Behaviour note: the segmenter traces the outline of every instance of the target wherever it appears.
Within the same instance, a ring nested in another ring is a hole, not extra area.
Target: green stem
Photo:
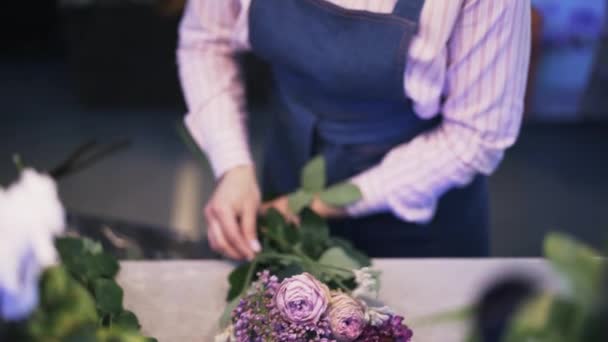
[[[254,273],[259,261],[259,256],[256,256],[251,262],[245,279],[246,279],[241,290],[239,294],[239,296],[243,296],[246,292],[250,285],[253,279]]]
[[[306,262],[311,263],[315,263],[317,262],[304,253],[294,248],[285,240],[281,238],[274,237],[269,235],[268,238],[279,245],[281,249],[285,250],[294,255],[299,257],[305,261]],[[281,253],[281,257],[284,257],[288,255],[282,254]]]
[[[301,255],[296,254],[292,255],[279,253],[269,252],[263,252],[257,256],[263,259],[265,257],[271,259],[282,259],[291,261],[308,263],[312,266],[320,267],[321,268],[332,269],[344,272],[352,273],[352,270],[345,268],[337,266],[320,263],[314,260],[307,256],[300,254]]]

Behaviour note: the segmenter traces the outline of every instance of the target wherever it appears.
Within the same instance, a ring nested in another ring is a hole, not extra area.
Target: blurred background
[[[178,127],[185,111],[177,76],[175,57],[177,29],[185,0],[19,0],[0,3],[0,184],[7,185],[17,177],[11,158],[19,153],[24,163],[42,169],[50,169],[78,146],[93,139],[102,145],[127,138],[131,145],[83,171],[62,179],[59,184],[62,198],[69,211],[70,226],[76,231],[102,239],[125,257],[168,258],[208,257],[212,255],[206,248],[201,208],[213,189],[213,179],[207,162],[191,153],[179,134]],[[564,231],[598,247],[608,236],[608,16],[607,0],[534,0],[533,49],[524,125],[519,142],[507,154],[501,168],[491,179],[493,256],[540,256],[543,236],[549,231]],[[268,110],[264,99],[270,82],[265,66],[250,56],[242,56],[243,75],[248,85],[252,147],[258,160]]]

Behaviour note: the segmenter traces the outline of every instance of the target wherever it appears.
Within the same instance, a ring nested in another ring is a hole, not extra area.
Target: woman
[[[205,210],[210,244],[214,250],[234,259],[252,258],[260,248],[255,235],[255,219],[260,206],[260,192],[245,133],[243,87],[233,55],[237,50],[250,49],[272,66],[276,87],[277,115],[271,128],[263,173],[263,193],[285,194],[297,187],[299,169],[317,153],[326,156],[329,182],[351,181],[361,189],[363,200],[345,208],[331,208],[316,198],[312,209],[331,220],[332,233],[347,237],[371,255],[380,257],[427,256],[484,256],[488,254],[488,203],[485,177],[495,170],[505,150],[514,143],[520,127],[529,56],[530,34],[530,0],[190,0],[181,23],[178,56],[181,79],[189,109],[185,122],[196,141],[207,153],[219,183]],[[288,212],[286,197],[262,205]]]

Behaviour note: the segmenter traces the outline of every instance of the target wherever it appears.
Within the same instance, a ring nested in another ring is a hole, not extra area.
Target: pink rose
[[[332,294],[329,311],[328,312],[332,333],[338,342],[348,342],[353,341],[360,336],[366,326],[365,313],[365,307],[358,301],[346,294],[337,292]]]
[[[290,322],[298,324],[317,323],[320,318],[327,310],[329,298],[329,288],[311,275],[307,273],[303,273],[283,280],[278,289],[274,297],[274,301],[276,306],[283,318]]]

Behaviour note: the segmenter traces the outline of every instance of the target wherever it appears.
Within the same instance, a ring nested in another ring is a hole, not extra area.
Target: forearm
[[[234,166],[252,164],[247,140],[244,103],[244,87],[239,76],[239,67],[234,58],[236,51],[234,36],[239,15],[229,1],[218,2],[214,1],[195,0],[189,2],[180,26],[180,34],[177,55],[179,74],[183,91],[188,107],[185,124],[195,141],[207,153],[215,175],[219,177]]]

